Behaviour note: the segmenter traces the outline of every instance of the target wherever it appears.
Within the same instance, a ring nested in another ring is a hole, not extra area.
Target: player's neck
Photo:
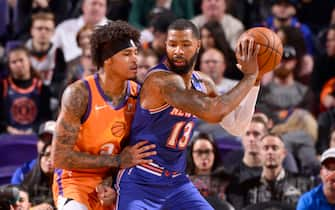
[[[107,96],[111,98],[118,97],[123,94],[126,90],[127,84],[127,80],[123,80],[117,77],[108,77],[106,73],[104,71],[99,73],[99,82],[102,89]]]

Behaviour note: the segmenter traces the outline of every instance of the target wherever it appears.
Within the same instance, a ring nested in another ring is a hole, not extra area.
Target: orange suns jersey
[[[129,135],[131,124],[135,110],[136,101],[140,86],[136,83],[132,81],[127,82],[127,91],[123,102],[118,107],[114,107],[109,101],[98,82],[99,78],[97,74],[85,78],[84,82],[89,93],[88,105],[86,113],[82,118],[82,123],[74,150],[87,153],[94,155],[110,155],[120,153],[121,145],[122,140]],[[106,175],[108,168],[101,168],[99,169],[81,169],[75,170],[55,169],[54,178],[53,189],[55,201],[58,197],[71,198],[84,204],[90,209],[98,209],[99,202],[96,196],[95,189]]]

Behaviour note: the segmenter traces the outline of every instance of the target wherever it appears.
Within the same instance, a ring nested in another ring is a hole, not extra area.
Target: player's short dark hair
[[[104,59],[103,52],[106,51],[114,51],[113,44],[119,42],[123,42],[127,40],[132,40],[137,43],[139,42],[140,32],[125,21],[118,20],[116,21],[110,21],[106,24],[95,28],[90,40],[91,44],[91,50],[93,63],[99,67],[103,66]]]
[[[177,19],[177,20],[170,24],[170,27],[169,25],[168,30],[186,30],[191,29],[192,31],[192,33],[195,38],[200,39],[200,33],[196,25],[189,20],[183,19]]]

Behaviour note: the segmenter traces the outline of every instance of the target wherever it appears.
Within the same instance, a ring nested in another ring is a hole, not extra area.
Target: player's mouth
[[[136,66],[138,65],[130,67],[131,72],[132,71],[136,71],[137,72],[138,67]]]
[[[186,62],[183,60],[175,60],[174,63],[175,66],[185,66]]]

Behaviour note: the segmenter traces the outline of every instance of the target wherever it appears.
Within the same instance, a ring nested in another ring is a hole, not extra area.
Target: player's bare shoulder
[[[196,74],[198,74],[200,79],[200,83],[201,82],[205,85],[207,90],[207,94],[211,96],[216,96],[220,94],[218,92],[216,86],[213,80],[206,74],[202,72],[198,71],[196,71]]]
[[[87,109],[89,94],[88,90],[86,86],[82,80],[79,80],[69,85],[65,90],[62,97],[62,101],[61,105],[62,111],[69,112],[70,112],[74,115],[80,117],[82,117],[86,110]]]

